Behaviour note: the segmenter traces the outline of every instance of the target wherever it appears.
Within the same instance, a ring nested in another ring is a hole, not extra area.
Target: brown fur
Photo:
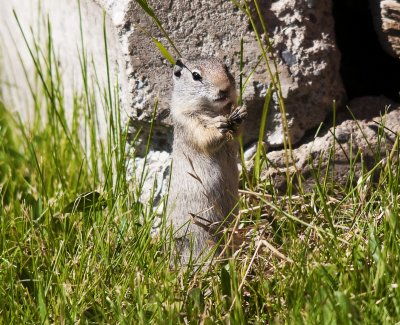
[[[232,216],[236,211],[238,195],[237,143],[233,138],[237,133],[238,127],[241,121],[247,115],[244,107],[234,108],[236,93],[234,79],[223,63],[215,59],[203,59],[194,61],[178,62],[174,69],[174,87],[171,103],[171,114],[174,125],[173,162],[168,205],[168,219],[174,228],[175,236],[180,244],[175,248],[183,263],[187,263],[191,254],[194,259],[198,258],[202,252],[208,252],[210,243],[217,241],[220,237],[209,227],[213,223],[225,221],[224,226],[232,220]],[[201,80],[195,80],[195,73],[201,76]],[[237,119],[233,120],[232,109],[236,114]]]

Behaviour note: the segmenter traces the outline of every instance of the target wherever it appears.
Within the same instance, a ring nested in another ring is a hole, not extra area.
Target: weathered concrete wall
[[[52,25],[53,39],[62,74],[67,106],[72,108],[73,87],[80,89],[82,85],[78,52],[80,51],[80,23],[82,23],[84,41],[88,56],[93,58],[100,84],[105,84],[106,74],[103,34],[103,9],[107,14],[105,18],[108,35],[107,43],[113,85],[118,75],[122,108],[126,123],[130,122],[134,129],[142,128],[142,139],[147,139],[154,103],[158,100],[156,127],[153,134],[153,149],[148,158],[150,175],[147,189],[153,188],[153,176],[157,178],[156,196],[158,200],[166,190],[165,180],[168,173],[172,129],[168,115],[169,94],[171,89],[171,65],[159,52],[148,36],[157,37],[177,57],[175,53],[153,22],[133,0],[81,0],[82,18],[80,22],[77,1],[33,0],[0,0],[0,50],[4,71],[0,71],[0,77],[7,81],[8,85],[3,82],[3,100],[28,120],[32,103],[19,57],[26,67],[28,77],[32,82],[34,68],[12,12],[14,7],[27,36],[31,26],[35,35],[45,36],[43,18],[48,15]],[[276,0],[257,0],[273,46],[272,54],[275,58],[285,100],[288,121],[293,142],[300,141],[306,131],[315,127],[324,120],[331,110],[333,100],[337,101],[337,106],[345,102],[346,96],[339,73],[340,55],[335,42],[334,23],[331,11],[332,0]],[[180,0],[170,1],[148,0],[150,4],[183,57],[214,56],[224,59],[238,80],[239,72],[240,38],[244,41],[244,74],[246,77],[256,65],[261,54],[253,28],[245,15],[228,0]],[[258,138],[260,115],[268,86],[271,81],[263,62],[254,72],[243,95],[250,114],[245,126],[245,143],[249,144]],[[281,118],[276,96],[273,95],[268,117],[265,140],[271,147],[281,147],[283,142]],[[247,1],[257,30],[262,33],[262,26],[252,1]],[[398,1],[388,0],[370,0],[372,4],[397,5]],[[141,165],[145,161],[139,157],[128,166],[133,177],[135,169],[132,164]],[[279,166],[280,151],[268,153],[270,159],[276,158]],[[300,147],[297,152],[300,161],[304,161],[306,154]],[[375,103],[371,107],[377,111],[384,109]],[[143,154],[139,146],[134,149],[136,155]],[[389,25],[382,25],[385,33],[391,30]],[[95,70],[89,69],[92,78]],[[394,24],[399,23],[395,15]]]
[[[88,59],[89,80],[95,80],[95,72],[91,63],[92,59],[97,72],[100,85],[105,85],[107,79],[103,33],[103,9],[97,4],[92,1],[81,1],[82,22],[80,21],[77,1],[31,0],[0,0],[0,51],[2,59],[0,77],[6,82],[1,82],[3,89],[3,99],[9,108],[21,114],[24,121],[28,121],[32,117],[33,103],[21,63],[25,66],[30,83],[34,83],[34,66],[28,50],[13,14],[14,9],[31,46],[33,43],[31,28],[35,38],[41,45],[45,46],[46,32],[46,16],[51,22],[53,45],[57,57],[64,87],[66,108],[72,112],[73,96],[73,90],[82,91],[83,87],[79,58],[81,47],[80,23],[82,23],[83,37]],[[113,23],[107,15],[106,20],[108,50],[111,73],[112,83],[115,84],[118,72],[122,91],[126,90],[126,78],[124,69],[120,69],[122,57],[118,37]],[[99,105],[100,124],[104,125],[103,111]],[[97,99],[100,103],[100,96],[97,91]],[[121,99],[127,99],[126,95],[122,95]],[[97,87],[91,87],[94,91]],[[103,126],[102,130],[107,130]]]
[[[330,0],[310,1],[281,0],[276,2],[258,1],[272,41],[279,75],[286,103],[287,117],[293,142],[300,140],[305,131],[319,124],[331,109],[333,99],[343,103],[345,95],[339,74],[340,56],[335,46]],[[81,0],[83,33],[87,49],[93,53],[97,71],[100,76],[105,76],[104,51],[102,28],[102,10],[106,10],[110,61],[113,71],[118,70],[124,111],[132,118],[132,124],[137,128],[143,128],[145,138],[154,104],[158,96],[157,126],[153,142],[155,149],[163,150],[169,147],[172,131],[167,112],[171,85],[170,76],[171,66],[161,55],[148,36],[158,37],[163,43],[167,42],[152,21],[133,0]],[[214,56],[224,59],[235,75],[239,76],[239,56],[240,38],[244,39],[245,76],[255,67],[261,54],[253,29],[246,16],[228,0],[201,0],[157,1],[153,0],[149,2],[183,57]],[[30,61],[11,10],[14,6],[26,31],[31,25],[35,30],[42,18],[38,10],[40,2],[42,14],[48,14],[53,26],[53,38],[64,76],[65,86],[72,82],[79,88],[79,64],[77,52],[80,42],[78,5],[76,1],[0,0],[2,20],[6,23],[0,27],[4,47],[11,57],[15,57],[15,50],[19,51],[25,64]],[[244,94],[249,113],[246,129],[251,130],[245,134],[245,143],[258,139],[258,127],[263,102],[270,80],[265,66],[262,62],[252,76]],[[281,123],[282,119],[275,95],[269,113],[265,140],[273,146],[280,146],[283,142]],[[22,71],[11,64],[11,72],[7,71],[8,77],[13,74],[17,85],[23,84]],[[248,2],[258,31],[263,32],[253,4]],[[10,36],[15,38],[16,48],[11,45]],[[32,70],[33,66],[28,66],[28,71]],[[15,98],[22,98],[18,93]],[[14,107],[21,106],[14,102]]]

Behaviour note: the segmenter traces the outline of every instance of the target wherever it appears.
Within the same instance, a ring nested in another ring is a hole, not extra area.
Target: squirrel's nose
[[[219,98],[224,98],[224,99],[228,97],[229,95],[229,90],[219,90],[218,95]]]

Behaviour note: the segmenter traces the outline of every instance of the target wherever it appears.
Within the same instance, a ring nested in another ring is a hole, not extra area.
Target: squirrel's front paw
[[[235,108],[229,116],[228,119],[228,127],[231,131],[235,131],[237,130],[239,126],[247,116],[247,111],[246,106],[239,106]]]
[[[227,118],[223,116],[218,116],[211,119],[209,125],[207,126],[211,127],[215,127],[222,135],[224,135],[230,130],[229,127],[229,123],[228,118]]]

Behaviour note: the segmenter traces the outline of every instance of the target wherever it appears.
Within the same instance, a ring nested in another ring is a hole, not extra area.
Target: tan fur
[[[168,206],[168,219],[174,228],[175,236],[181,244],[176,246],[177,252],[183,263],[187,263],[192,252],[194,260],[203,252],[208,252],[210,242],[215,242],[220,238],[212,231],[207,231],[211,223],[226,221],[224,225],[232,220],[232,216],[236,211],[238,195],[237,143],[232,139],[237,133],[237,126],[247,113],[244,107],[234,108],[236,100],[236,93],[234,79],[220,60],[212,59],[204,59],[194,61],[180,62],[174,69],[174,86],[171,102],[171,114],[174,125],[173,161]],[[240,117],[239,122],[235,124],[229,119],[233,109],[237,112]],[[201,80],[194,80],[193,72],[201,76]]]

